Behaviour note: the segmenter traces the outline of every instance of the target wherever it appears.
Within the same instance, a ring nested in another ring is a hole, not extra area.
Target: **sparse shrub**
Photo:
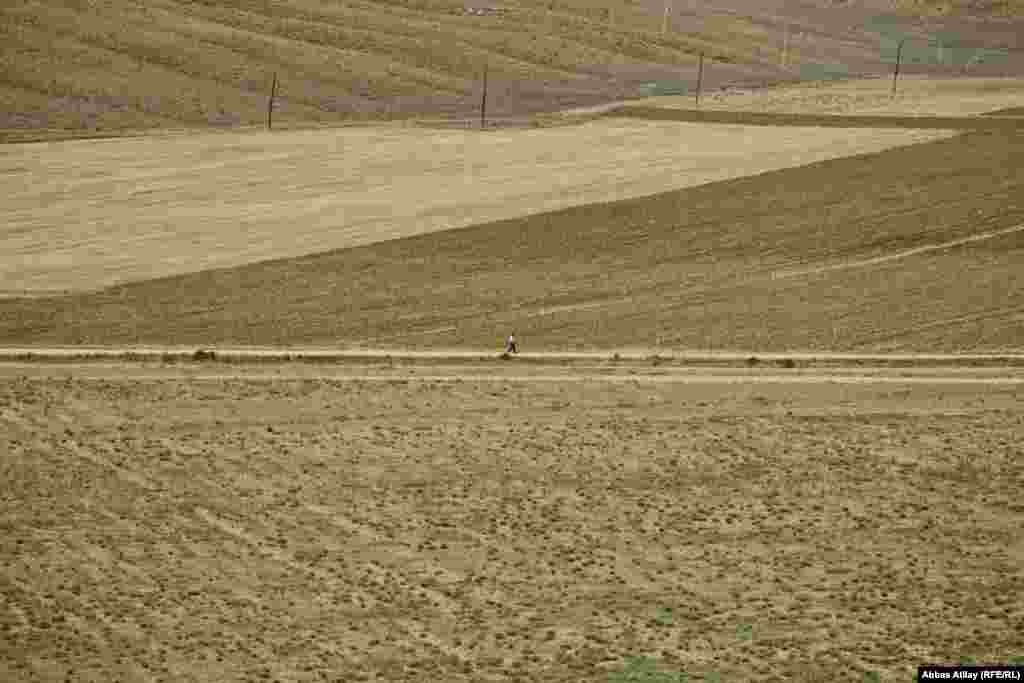
[[[666,607],[664,608],[659,608],[653,620],[660,626],[670,626],[674,624],[674,616],[671,608]]]
[[[796,367],[795,361],[791,358],[785,358],[780,361],[779,364],[782,367],[788,369],[792,369]]]
[[[879,673],[874,671],[869,671],[864,674],[863,681],[865,683],[881,683],[881,677]]]
[[[212,361],[216,359],[216,355],[213,350],[197,349],[192,356],[193,361],[200,362]]]
[[[644,656],[626,656],[622,670],[610,672],[609,677],[610,683],[685,683],[689,681],[689,675],[684,672],[673,672],[659,671],[656,659]]]
[[[741,624],[737,626],[736,634],[738,639],[742,640],[747,641],[751,640],[753,636],[753,628],[751,624]]]
[[[755,356],[750,356],[746,361],[747,366],[751,367],[755,366],[759,363],[759,359]]]

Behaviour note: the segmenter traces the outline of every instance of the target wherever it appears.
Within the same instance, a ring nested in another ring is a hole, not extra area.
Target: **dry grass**
[[[201,129],[262,123],[273,72],[282,80],[276,115],[278,124],[312,126],[353,120],[472,114],[478,104],[482,64],[490,64],[490,108],[495,115],[525,114],[636,96],[641,82],[656,79],[693,79],[695,55],[704,51],[713,65],[704,84],[778,82],[798,77],[800,65],[821,62],[850,64],[851,73],[887,73],[890,67],[881,56],[878,35],[851,30],[850,22],[865,23],[874,12],[863,8],[860,19],[835,19],[827,12],[818,14],[809,39],[794,41],[786,69],[780,64],[781,23],[758,24],[752,15],[764,10],[743,3],[740,13],[709,6],[677,7],[668,33],[661,33],[661,1],[520,0],[491,3],[508,9],[501,15],[469,16],[461,0],[402,3],[377,0],[349,3],[308,0],[204,2],[115,0],[54,2],[11,0],[0,5],[0,141],[47,140],[184,126]],[[967,28],[974,41],[1003,45],[1019,23],[977,25],[961,22],[952,29]]]
[[[820,349],[992,350],[1021,349],[1023,336],[1021,272],[1023,231],[1008,232],[977,242],[962,239],[1024,224],[1023,139],[1019,133],[991,131],[634,199],[596,204],[300,258],[148,281],[65,298],[0,301],[0,340],[9,344],[321,344],[435,348],[492,347],[509,328],[517,330],[525,346],[537,349],[611,348]],[[941,250],[918,248],[955,241]]]
[[[315,0],[204,2],[137,3],[128,1],[48,3],[18,0],[0,6],[0,100],[5,104],[0,129],[37,130],[51,136],[62,130],[110,131],[172,126],[230,126],[263,122],[272,71],[279,73],[282,83],[277,115],[279,122],[316,122],[469,111],[475,106],[482,65],[489,61],[493,83],[492,110],[533,110],[603,98],[627,86],[623,80],[610,87],[603,76],[619,64],[684,65],[698,49],[710,50],[723,61],[734,61],[737,44],[716,50],[703,34],[659,36],[656,20],[622,0],[615,0],[614,24],[602,18],[604,8],[588,3],[559,2],[555,12],[548,12],[540,0],[521,0],[511,14],[500,17],[463,16],[463,2],[395,3],[389,2],[331,3]],[[711,32],[731,21],[717,18],[709,23]]]
[[[891,93],[891,78],[861,79],[839,82],[828,82],[782,85],[767,89],[731,89],[707,93],[701,100],[701,109],[752,112],[808,114],[960,117],[977,115],[997,109],[1020,107],[1024,94],[1024,80],[1011,78],[980,78],[946,79],[918,76],[904,76],[898,80],[896,96]],[[693,108],[695,99],[691,97],[655,97],[629,103],[663,107]]]
[[[7,147],[0,152],[0,192],[6,199],[0,210],[0,293],[32,293],[54,290],[88,290],[127,282],[343,248],[595,202],[635,197],[943,137],[946,132],[801,129],[600,120],[578,126],[519,131],[438,131],[403,128],[349,128],[344,130],[231,134]]]
[[[490,131],[439,131],[399,125],[278,133],[227,131],[202,135],[168,134],[124,140],[0,147],[0,192],[7,198],[0,210],[0,251],[0,295],[29,295],[86,290],[131,281],[308,254],[600,201],[628,198],[932,139],[945,133],[710,126],[598,119],[576,126],[550,126],[585,116],[552,117],[542,129]],[[871,112],[886,83],[870,81],[825,89],[785,88],[770,97],[775,106],[728,99],[739,110],[835,112],[834,101],[843,100],[846,114]],[[908,83],[908,103],[941,109],[950,98],[964,97],[968,111],[1024,103],[1024,90],[1018,81],[949,81]],[[788,120],[752,114],[714,113],[734,124],[753,123],[858,127],[886,125],[927,128],[966,125],[961,121],[916,118],[898,120],[813,117]],[[980,118],[969,125],[1016,126]]]
[[[332,680],[601,682],[630,655],[648,655],[692,676],[718,671],[724,680],[832,681],[837,669],[860,681],[868,670],[902,681],[922,662],[1003,661],[1021,654],[1021,525],[1019,434],[1024,407],[1017,387],[928,385],[683,385],[579,382],[425,381],[358,382],[282,376],[277,379],[194,380],[171,370],[157,380],[71,377],[59,366],[24,379],[3,371],[0,387],[1,511],[0,589],[3,605],[0,674],[5,681],[100,680],[283,681]],[[736,638],[740,624],[752,625],[750,640]],[[674,620],[655,619],[669,607]]]
[[[1017,18],[1024,15],[1024,2],[1019,0],[896,0],[896,10],[916,16],[960,16],[964,15],[975,16],[987,16]]]

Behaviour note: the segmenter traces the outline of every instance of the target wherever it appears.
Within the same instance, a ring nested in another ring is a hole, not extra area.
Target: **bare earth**
[[[250,132],[4,146],[0,151],[0,252],[0,295],[16,296],[94,289],[120,283],[319,252],[595,202],[629,198],[930,140],[949,135],[942,131],[852,130],[777,128],[624,120],[594,120],[575,126],[531,130],[443,131],[391,126],[268,133]],[[900,97],[888,104],[888,83],[878,79],[825,87],[795,87],[710,99],[710,106],[745,110],[901,114],[928,112],[962,115],[1024,105],[1024,85],[1011,79],[908,80]]]
[[[120,283],[319,252],[602,201],[629,198],[945,137],[947,132],[803,129],[603,120],[572,127],[491,132],[356,128],[328,131],[207,135],[184,138],[85,141],[5,147],[0,152],[0,192],[6,199],[0,210],[0,293],[17,294],[58,290],[89,290]]]
[[[6,681],[604,681],[631,656],[647,655],[662,669],[738,681],[862,680],[872,670],[884,681],[907,680],[922,662],[1001,661],[1023,654],[1024,580],[1021,433],[1024,423],[1020,368],[866,368],[731,370],[667,368],[645,361],[578,360],[539,369],[522,362],[406,361],[341,365],[0,364],[0,465],[5,484],[0,495],[0,678]]]

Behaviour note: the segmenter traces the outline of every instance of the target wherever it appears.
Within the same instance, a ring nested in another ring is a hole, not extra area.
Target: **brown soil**
[[[66,298],[0,301],[0,341],[7,344],[282,344],[416,348],[491,348],[512,328],[529,348],[551,350],[583,348],[888,350],[947,351],[1021,349],[1024,336],[1020,282],[1023,216],[1024,136],[1008,131],[983,131],[876,154],[837,160],[637,199],[586,206],[301,258],[154,280]]]
[[[0,193],[6,197],[0,216],[7,229],[0,233],[0,293],[90,290],[121,283],[338,249],[617,198],[623,199],[949,136],[948,132],[841,130],[692,125],[616,118],[541,130],[437,131],[395,127],[277,133],[258,132],[26,146],[0,158]]]
[[[819,127],[851,129],[867,128],[876,130],[894,128],[918,130],[991,130],[1024,131],[1024,124],[1016,116],[952,117],[922,116],[912,117],[853,115],[827,115],[784,113],[724,111],[636,106],[621,106],[610,110],[609,115],[649,120],[742,125]]]
[[[643,377],[614,386],[566,375],[559,381],[416,381],[423,369],[409,365],[385,382],[308,376],[288,367],[232,370],[232,376],[203,380],[175,367],[88,369],[38,365],[0,367],[0,444],[4,482],[0,544],[0,676],[7,681],[94,680],[288,681],[603,681],[631,655],[655,657],[663,670],[722,675],[722,680],[817,681],[877,672],[883,680],[907,680],[920,662],[1005,661],[1021,653],[1023,516],[1018,493],[1024,470],[1012,435],[1024,426],[1020,387],[995,384],[658,383]]]

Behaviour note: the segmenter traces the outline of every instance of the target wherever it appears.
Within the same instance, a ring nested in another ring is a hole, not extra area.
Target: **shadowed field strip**
[[[1018,117],[987,116],[983,117],[855,115],[828,115],[768,112],[747,112],[677,109],[627,105],[611,109],[606,114],[612,117],[637,118],[652,121],[674,121],[694,123],[781,127],[844,128],[940,130],[993,130],[1012,131],[1021,130],[1024,126]]]

